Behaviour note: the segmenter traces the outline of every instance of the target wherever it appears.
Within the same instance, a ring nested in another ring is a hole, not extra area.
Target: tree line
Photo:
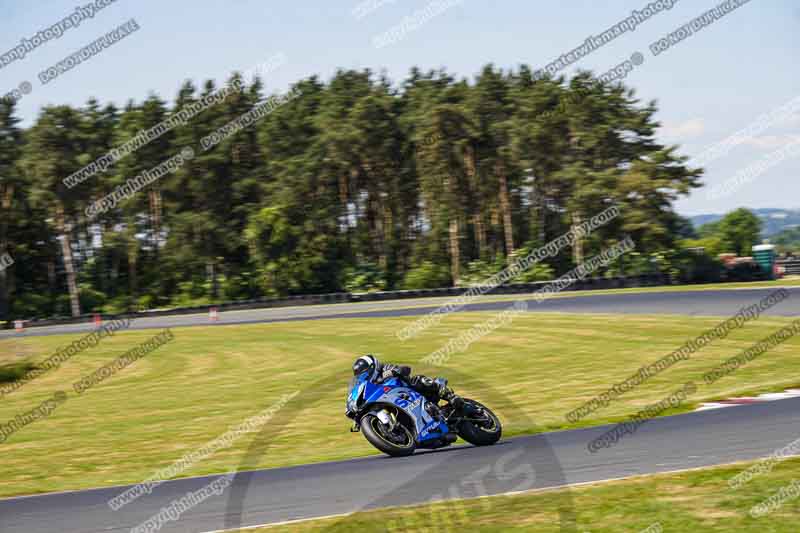
[[[509,260],[546,243],[614,204],[621,215],[554,257],[523,273],[519,280],[550,279],[629,234],[637,245],[636,253],[625,256],[608,273],[650,269],[687,232],[687,221],[674,212],[674,201],[699,186],[702,169],[690,168],[676,146],[666,146],[657,140],[656,102],[642,102],[630,87],[599,82],[589,71],[567,78],[535,79],[527,66],[507,71],[487,64],[473,80],[459,79],[443,70],[423,72],[415,67],[399,85],[370,71],[339,70],[327,83],[312,75],[291,86],[297,95],[254,124],[222,139],[213,149],[201,150],[199,141],[266,100],[263,82],[234,73],[225,83],[239,87],[219,102],[150,141],[93,176],[67,187],[64,180],[123,144],[220,90],[215,81],[184,82],[170,104],[153,94],[120,108],[91,99],[82,107],[58,105],[42,108],[30,127],[21,128],[13,99],[0,101],[0,253],[9,252],[15,263],[0,272],[0,317],[29,317],[182,305],[247,298],[355,290],[386,290],[469,284],[502,268]],[[126,182],[163,163],[188,146],[197,155],[97,217],[87,218],[85,208]]]

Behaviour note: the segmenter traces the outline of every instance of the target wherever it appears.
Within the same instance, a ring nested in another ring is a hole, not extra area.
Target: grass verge
[[[272,432],[270,452],[247,466],[251,468],[284,466],[376,454],[362,436],[348,433],[349,421],[343,416],[345,388],[354,354],[372,352],[384,360],[412,365],[415,372],[448,376],[457,392],[483,401],[501,415],[508,436],[577,426],[566,421],[564,414],[718,323],[719,319],[669,316],[526,314],[472,344],[465,352],[454,355],[445,367],[418,366],[417,362],[456,334],[493,316],[492,312],[452,314],[421,336],[401,344],[394,335],[408,319],[354,319],[212,327],[173,328],[175,339],[78,396],[71,385],[155,334],[153,330],[119,332],[0,400],[0,424],[30,410],[59,390],[68,391],[68,400],[49,416],[22,428],[0,444],[3,460],[0,496],[137,483],[269,407],[286,394],[301,392],[268,427]],[[582,420],[578,425],[593,425],[618,421],[661,399],[688,380],[700,381],[703,373],[791,321],[787,318],[763,317],[718,340]],[[796,356],[800,339],[793,338],[711,386],[702,385],[690,401],[698,402],[756,390],[774,390],[796,384],[800,361]],[[41,360],[80,336],[49,336],[0,341],[0,362]],[[184,472],[183,477],[236,470],[253,437],[247,434]]]

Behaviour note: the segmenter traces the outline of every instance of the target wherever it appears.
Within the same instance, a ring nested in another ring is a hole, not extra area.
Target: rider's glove
[[[385,364],[382,371],[381,378],[384,380],[391,377],[394,377],[396,369],[397,369],[397,365],[389,364]]]
[[[385,380],[386,379],[392,377],[396,377],[407,378],[410,374],[410,367],[406,366],[398,365],[388,363],[384,365],[381,377]]]

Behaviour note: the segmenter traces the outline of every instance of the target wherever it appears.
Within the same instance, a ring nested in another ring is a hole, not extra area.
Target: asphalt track
[[[411,457],[395,459],[381,456],[238,474],[234,483],[249,482],[241,502],[241,526],[246,526],[345,513],[367,508],[428,502],[435,497],[463,497],[549,487],[729,463],[763,457],[798,438],[800,430],[800,398],[653,419],[612,447],[593,454],[586,449],[587,442],[603,433],[609,426],[508,439],[490,447],[478,448],[468,446],[418,453]],[[106,502],[123,491],[124,487],[0,500],[0,531],[5,533],[98,532],[129,531],[187,492],[199,489],[215,477],[176,480],[163,484],[149,494],[115,512],[110,510]],[[182,515],[179,521],[165,523],[160,531],[203,532],[224,529],[231,487],[222,495],[213,497]]]
[[[520,294],[519,299],[527,299],[529,312],[659,314],[675,314],[695,316],[732,316],[741,308],[753,304],[779,288],[737,289],[600,294],[584,292],[574,295],[561,295],[540,302]],[[283,308],[272,308],[219,313],[219,322],[210,323],[217,325],[243,324],[345,318],[411,317],[425,314],[454,300],[452,297],[361,303],[349,303]],[[194,314],[143,318],[134,319],[129,329],[149,329],[188,326],[209,326],[208,314]],[[0,339],[18,337],[91,332],[95,326],[91,323],[30,328],[18,334],[12,330],[0,331]],[[800,316],[800,287],[786,287],[789,297],[763,314],[774,316]],[[482,302],[478,299],[475,303],[465,305],[461,311],[499,311],[510,306],[512,301]]]

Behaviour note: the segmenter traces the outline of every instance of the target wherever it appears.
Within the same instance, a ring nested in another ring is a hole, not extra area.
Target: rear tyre
[[[464,415],[464,419],[460,423],[458,429],[458,435],[463,439],[471,444],[478,446],[483,446],[495,444],[500,439],[502,432],[502,427],[499,418],[488,408],[476,401],[464,398],[464,406],[462,410],[466,409],[473,412]]]
[[[361,425],[362,431],[366,439],[377,449],[391,456],[398,457],[411,455],[414,451],[416,446],[413,433],[399,421],[391,432],[374,414],[368,414],[361,418]]]

